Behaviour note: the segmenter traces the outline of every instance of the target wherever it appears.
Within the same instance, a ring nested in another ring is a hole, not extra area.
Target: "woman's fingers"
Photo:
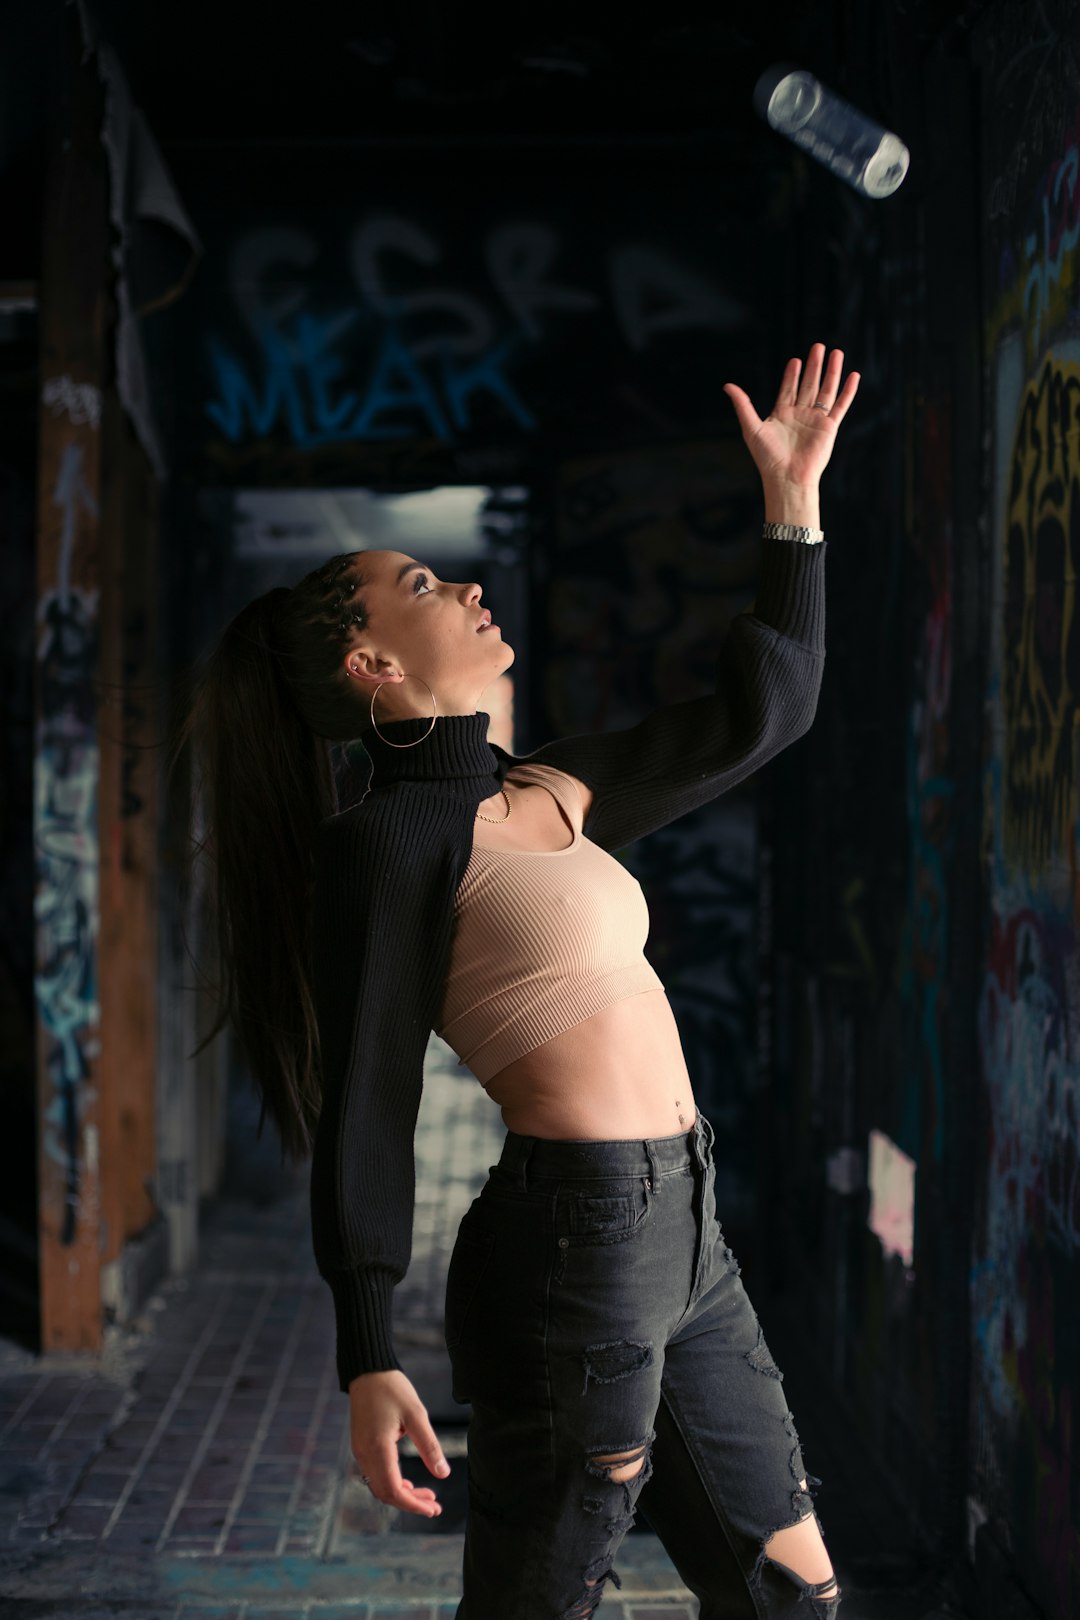
[[[762,425],[749,397],[738,385],[728,383],[722,386],[731,401],[745,439],[749,440]]]
[[[825,343],[816,343],[811,346],[805,368],[802,373],[801,380],[795,402],[800,407],[810,407],[817,401],[821,390],[822,364],[826,350]]]
[[[797,357],[793,357],[787,364],[781,383],[777,398],[777,406],[784,405],[794,406],[796,402],[802,361]]]
[[[775,427],[779,424],[781,433],[798,434],[804,426],[796,419],[793,425],[788,413],[795,409],[811,413],[819,404],[833,426],[838,426],[853,401],[860,379],[860,373],[851,372],[841,388],[845,351],[833,348],[825,366],[826,344],[819,342],[811,346],[804,369],[800,357],[792,357],[786,365],[774,407],[766,422],[762,421],[745,391],[731,382],[722,385],[733,406],[745,441],[759,470],[772,470],[783,465],[786,452],[790,458],[790,444],[776,438]],[[821,418],[815,415],[812,420],[817,427]]]
[[[824,395],[824,403],[833,404],[830,395],[835,395],[843,367],[844,351],[834,348],[822,377],[822,364],[827,346],[820,342],[811,346],[805,369],[799,357],[792,357],[785,367],[773,412],[782,406],[812,407]],[[736,385],[728,383],[723,386],[735,409],[744,433],[753,434],[762,424],[747,394]]]
[[[443,1511],[431,1487],[416,1487],[401,1474],[398,1441],[407,1433],[432,1474],[445,1478],[450,1472],[426,1411],[411,1383],[399,1369],[358,1375],[350,1384],[351,1451],[365,1481],[375,1498],[387,1505],[423,1516],[433,1517]]]
[[[388,1437],[374,1442],[372,1458],[362,1470],[375,1497],[387,1505],[424,1516],[433,1517],[442,1511],[433,1491],[430,1487],[417,1487],[401,1475],[399,1454],[396,1441]]]
[[[842,421],[855,396],[862,375],[857,372],[851,372],[848,377],[834,405],[829,414],[832,420],[838,424]]]
[[[832,407],[839,396],[838,391],[844,363],[844,350],[833,348],[823,372],[822,364],[826,351],[825,343],[815,343],[810,349],[805,370],[797,356],[788,361],[776,403],[812,409],[819,401]],[[848,376],[846,387],[859,377],[859,373],[853,373]],[[845,399],[845,411],[853,396],[853,391]]]

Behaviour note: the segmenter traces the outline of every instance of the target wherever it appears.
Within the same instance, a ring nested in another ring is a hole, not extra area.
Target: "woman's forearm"
[[[766,522],[788,523],[816,528],[821,528],[819,486],[816,482],[810,485],[794,485],[771,481],[763,483]]]

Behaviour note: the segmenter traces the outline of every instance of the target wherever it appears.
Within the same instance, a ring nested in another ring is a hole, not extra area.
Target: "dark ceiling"
[[[715,1],[638,7],[558,2],[464,5],[457,0],[379,0],[363,5],[323,0],[297,7],[238,7],[193,0],[167,19],[169,8],[139,0],[91,0],[103,30],[120,51],[134,92],[161,140],[241,138],[341,138],[370,134],[675,134],[731,128],[741,123],[753,81],[766,63],[789,51],[823,65],[835,59],[844,7],[784,0],[765,6],[720,7]]]
[[[878,63],[877,82],[848,83],[849,65],[866,59],[865,36],[878,30],[860,0],[774,0],[723,7],[715,0],[632,6],[561,0],[512,0],[466,5],[459,0],[308,0],[301,5],[237,3],[233,0],[79,0],[122,62],[131,91],[163,149],[233,142],[418,141],[476,139],[486,143],[583,145],[626,142],[629,164],[637,141],[705,146],[717,168],[745,173],[765,132],[751,105],[752,86],[765,66],[786,59],[810,68],[873,114],[888,117],[890,65]],[[0,5],[0,170],[5,194],[5,232],[0,254],[0,280],[36,275],[46,90],[45,66],[72,0],[12,0]],[[903,15],[916,44],[962,50],[967,31],[993,0],[878,0]]]

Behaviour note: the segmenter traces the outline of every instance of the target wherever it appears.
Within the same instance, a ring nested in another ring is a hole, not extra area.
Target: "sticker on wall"
[[[869,1184],[871,1199],[868,1224],[881,1243],[885,1257],[896,1254],[909,1270],[913,1264],[914,1198],[916,1164],[886,1134],[873,1128],[869,1134]]]

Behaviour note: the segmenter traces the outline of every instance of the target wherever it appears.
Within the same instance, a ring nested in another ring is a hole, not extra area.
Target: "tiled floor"
[[[183,1604],[167,1607],[110,1603],[106,1606],[46,1607],[15,1600],[14,1605],[2,1611],[11,1620],[88,1620],[164,1620],[453,1620],[458,1601],[418,1605],[407,1600],[402,1606],[333,1602],[270,1607],[241,1600],[233,1603]],[[613,1603],[606,1599],[602,1609],[603,1620],[614,1614],[617,1620],[683,1620],[697,1611],[675,1602]]]
[[[383,1507],[360,1483],[348,1446],[347,1403],[337,1387],[331,1295],[315,1271],[310,1248],[306,1169],[282,1174],[276,1199],[217,1202],[204,1219],[200,1267],[190,1278],[170,1278],[133,1325],[113,1331],[99,1361],[51,1356],[39,1360],[0,1341],[0,1597],[13,1620],[98,1620],[107,1615],[142,1620],[435,1620],[457,1611],[465,1510],[465,1411],[451,1401],[441,1318],[444,1278],[458,1222],[498,1154],[504,1133],[497,1109],[433,1036],[417,1135],[417,1201],[412,1266],[395,1297],[395,1330],[401,1356],[451,1461],[451,1478],[435,1486],[445,1512],[435,1521]],[[637,1524],[615,1559],[623,1590],[608,1586],[600,1611],[604,1620],[690,1620],[698,1609],[646,1524]],[[843,1620],[938,1620],[961,1615],[930,1582],[856,1594],[841,1557],[830,1547],[846,1595]],[[866,1538],[857,1489],[844,1496],[838,1445],[836,1484],[824,1521],[850,1528],[850,1546]],[[408,1441],[401,1443],[402,1468],[415,1482],[433,1483]],[[809,1399],[800,1426],[816,1472],[828,1478],[812,1431]]]

